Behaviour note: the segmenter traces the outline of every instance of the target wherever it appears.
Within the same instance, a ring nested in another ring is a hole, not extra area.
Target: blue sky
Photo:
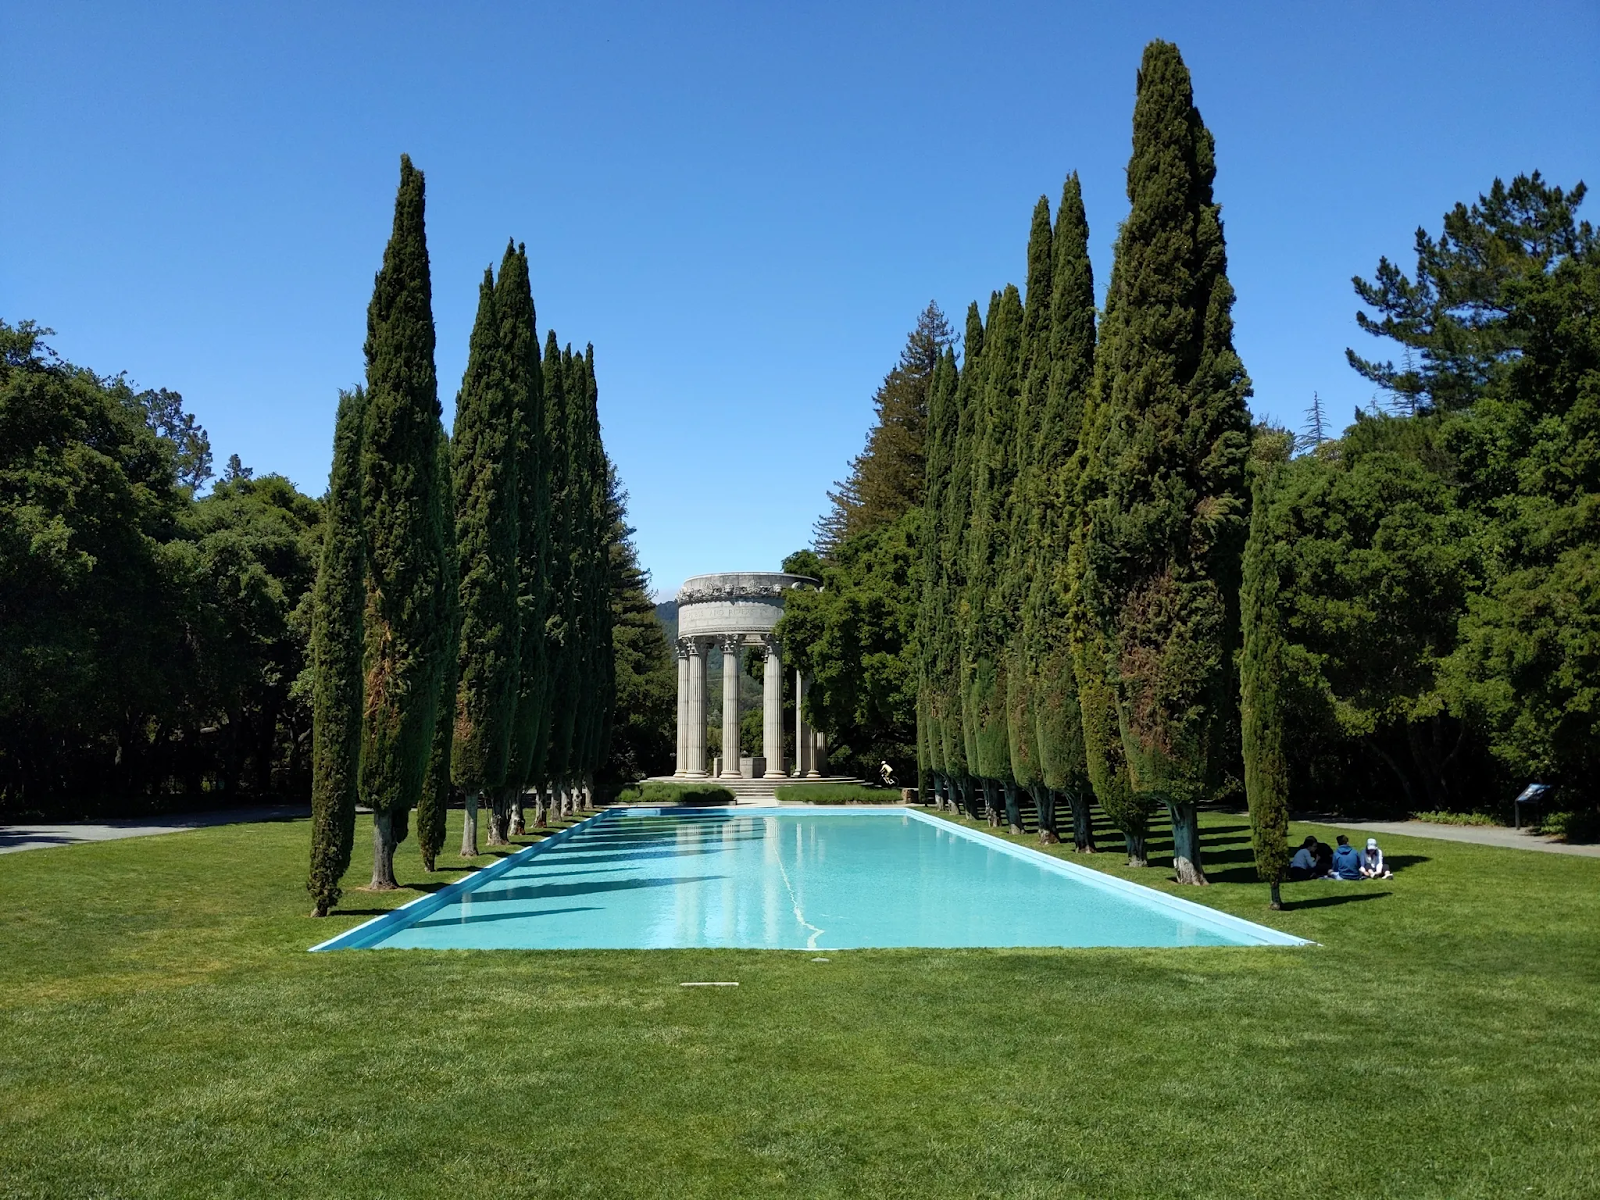
[[[361,379],[365,309],[386,236],[402,150],[426,172],[441,397],[450,420],[481,274],[512,237],[528,242],[541,330],[597,349],[605,439],[629,490],[641,556],[664,592],[700,571],[770,568],[801,544],[871,422],[870,396],[930,297],[958,323],[968,302],[1020,277],[1031,206],[1075,168],[1082,175],[1102,296],[1124,197],[1135,67],[1150,37],[1178,42],[1217,146],[1239,349],[1255,384],[1255,411],[1297,425],[1315,389],[1342,424],[1372,390],[1344,365],[1343,348],[1361,343],[1349,279],[1387,254],[1409,266],[1413,231],[1502,177],[1539,167],[1552,182],[1600,181],[1600,4],[1563,4],[739,4],[115,6],[64,3],[11,9],[0,51],[0,94],[11,128],[0,184],[0,316],[56,328],[55,347],[75,362],[179,391],[210,433],[218,465],[232,452],[319,495],[325,486],[337,389]]]

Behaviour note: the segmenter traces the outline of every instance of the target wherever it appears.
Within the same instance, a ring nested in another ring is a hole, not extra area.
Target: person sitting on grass
[[[1337,878],[1332,868],[1333,850],[1327,843],[1318,842],[1315,850],[1316,862],[1312,877],[1314,879],[1322,879]]]
[[[1337,840],[1338,844],[1332,855],[1331,865],[1333,876],[1341,880],[1354,881],[1362,878],[1362,869],[1363,855],[1350,845],[1347,835],[1338,835]]]
[[[1291,858],[1288,869],[1288,878],[1292,881],[1303,881],[1317,878],[1317,854],[1318,840],[1313,836],[1307,836],[1300,847]]]
[[[1386,867],[1382,853],[1375,838],[1368,838],[1366,846],[1366,850],[1362,857],[1360,871],[1363,878],[1374,879],[1392,879],[1392,872]]]

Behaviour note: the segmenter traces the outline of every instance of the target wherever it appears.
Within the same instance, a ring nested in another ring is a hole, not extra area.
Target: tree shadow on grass
[[[1285,898],[1284,907],[1286,911],[1295,911],[1303,909],[1327,907],[1354,902],[1379,899],[1393,895],[1388,891],[1373,892],[1365,891],[1354,891],[1344,894],[1302,899]]]

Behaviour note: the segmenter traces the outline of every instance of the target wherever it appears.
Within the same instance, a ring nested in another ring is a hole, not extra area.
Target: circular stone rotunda
[[[678,673],[676,773],[660,782],[711,780],[735,793],[740,802],[771,803],[776,785],[792,779],[833,782],[860,782],[827,775],[825,735],[805,722],[802,703],[796,703],[795,742],[797,762],[785,763],[782,702],[783,650],[772,632],[783,614],[784,600],[789,591],[818,589],[817,579],[785,573],[737,572],[695,576],[687,580],[678,593],[678,636],[676,650]],[[712,648],[721,650],[722,688],[722,746],[738,746],[741,714],[739,697],[744,655],[753,652],[763,654],[763,753],[759,758],[730,755],[707,761],[707,663]],[[808,680],[796,670],[795,697],[803,701]]]

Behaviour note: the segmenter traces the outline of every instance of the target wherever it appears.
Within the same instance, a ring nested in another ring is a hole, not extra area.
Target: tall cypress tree
[[[1019,290],[1008,284],[999,298],[984,334],[984,381],[972,473],[972,512],[968,541],[967,584],[970,630],[965,677],[975,757],[973,767],[985,790],[986,808],[992,822],[998,824],[995,788],[1003,789],[1008,823],[1020,832],[1006,723],[1006,658],[1011,621],[1003,575],[1008,564],[1009,505],[1015,474],[1016,426],[1021,381],[1023,309]]]
[[[958,378],[954,401],[956,425],[940,552],[945,580],[946,636],[940,640],[946,656],[946,669],[939,696],[946,708],[941,723],[945,761],[969,815],[976,815],[973,778],[976,754],[964,683],[970,632],[970,608],[967,595],[967,540],[971,509],[971,484],[976,422],[980,406],[984,337],[984,325],[975,302],[968,307],[964,340],[964,358]]]
[[[307,886],[314,899],[313,916],[325,916],[341,895],[340,881],[350,862],[359,785],[362,700],[362,613],[364,602],[364,565],[360,479],[364,391],[358,387],[340,395],[335,427],[333,462],[325,508],[323,549],[313,593],[310,651],[313,678],[312,789],[312,839],[310,875]]]
[[[1219,206],[1213,201],[1214,143],[1194,105],[1190,77],[1175,46],[1156,40],[1146,48],[1140,72],[1127,189],[1132,209],[1120,232],[1100,362],[1107,367],[1104,492],[1090,511],[1086,556],[1088,609],[1106,641],[1107,663],[1130,780],[1138,795],[1165,804],[1173,820],[1175,873],[1181,882],[1202,883],[1196,805],[1213,793],[1226,755],[1222,742],[1236,694],[1231,670],[1238,625],[1237,594],[1248,501],[1244,476],[1249,434],[1249,383],[1232,343],[1231,300]]]
[[[452,759],[455,729],[455,710],[459,670],[456,650],[460,636],[459,595],[460,581],[456,545],[451,443],[442,426],[438,430],[437,484],[441,493],[434,509],[443,553],[438,602],[444,631],[445,652],[438,696],[438,707],[427,772],[417,811],[417,837],[425,869],[430,872],[436,870],[436,858],[444,843],[447,815],[452,793]]]
[[[517,464],[518,534],[517,565],[519,625],[517,695],[508,756],[507,788],[518,794],[535,782],[543,765],[548,734],[550,688],[546,620],[551,604],[549,568],[550,544],[550,456],[547,442],[545,389],[526,251],[521,245],[504,257],[496,289],[496,309],[501,321],[501,341],[517,409],[516,444]]]
[[[599,765],[607,715],[610,656],[607,465],[602,447],[597,408],[598,395],[592,343],[581,356],[574,353],[572,381],[573,457],[578,505],[575,540],[577,609],[580,622],[579,666],[575,678],[576,720],[572,753],[574,786],[586,797],[592,794],[593,776]]]
[[[576,715],[571,700],[576,675],[579,634],[575,617],[573,536],[575,532],[576,493],[572,457],[572,433],[568,399],[571,358],[570,346],[563,350],[558,344],[554,329],[547,332],[543,374],[546,392],[545,418],[551,466],[550,576],[553,602],[546,622],[549,682],[549,730],[542,773],[553,789],[564,789],[568,778],[572,740]]]
[[[1281,909],[1280,885],[1288,873],[1288,768],[1283,690],[1286,682],[1285,641],[1278,605],[1279,570],[1276,557],[1283,542],[1271,520],[1271,497],[1285,452],[1254,464],[1253,497],[1250,530],[1243,557],[1241,595],[1242,640],[1240,682],[1244,778],[1257,874],[1270,887],[1270,908]]]
[[[517,696],[519,639],[518,580],[517,400],[509,376],[492,271],[485,270],[465,375],[458,395],[452,448],[455,497],[455,528],[460,577],[459,680],[455,703],[455,742],[451,774],[468,799],[462,854],[475,853],[475,817],[480,795],[490,793],[493,804],[489,830],[490,845],[505,845],[509,829],[509,806],[503,789]]]
[[[1010,496],[1007,557],[1002,578],[1002,603],[1011,620],[1006,648],[1006,722],[1010,768],[1017,789],[1026,789],[1035,800],[1040,840],[1049,843],[1060,840],[1055,831],[1053,794],[1044,786],[1030,686],[1039,652],[1037,621],[1028,621],[1028,602],[1041,557],[1039,497],[1046,480],[1039,441],[1050,381],[1053,271],[1051,222],[1048,200],[1041,195],[1034,209],[1027,251],[1026,294],[1022,325],[1021,385],[1017,407],[1012,458],[1016,469]]]
[[[926,474],[920,548],[923,592],[918,618],[919,681],[918,704],[919,740],[940,806],[953,798],[951,772],[945,756],[944,723],[949,712],[948,681],[951,675],[950,641],[953,631],[950,603],[950,577],[942,550],[946,542],[947,494],[952,486],[951,463],[959,414],[956,405],[957,370],[953,350],[943,350],[930,385]]]
[[[1095,348],[1095,311],[1092,270],[1088,250],[1088,228],[1078,177],[1074,171],[1064,185],[1052,241],[1053,263],[1050,377],[1033,466],[1038,480],[1032,575],[1024,617],[1031,654],[1028,689],[1044,787],[1067,798],[1073,817],[1074,842],[1079,851],[1095,850],[1090,805],[1091,794],[1068,610],[1068,551],[1075,523],[1076,481],[1074,471],[1087,395],[1092,383]]]
[[[369,307],[366,345],[367,393],[363,425],[362,496],[368,586],[364,619],[364,711],[360,792],[374,814],[373,889],[394,889],[393,854],[420,793],[433,733],[445,645],[438,601],[442,554],[437,517],[437,433],[440,417],[434,361],[435,333],[431,310],[431,283],[425,232],[423,175],[403,156],[393,227]]]

